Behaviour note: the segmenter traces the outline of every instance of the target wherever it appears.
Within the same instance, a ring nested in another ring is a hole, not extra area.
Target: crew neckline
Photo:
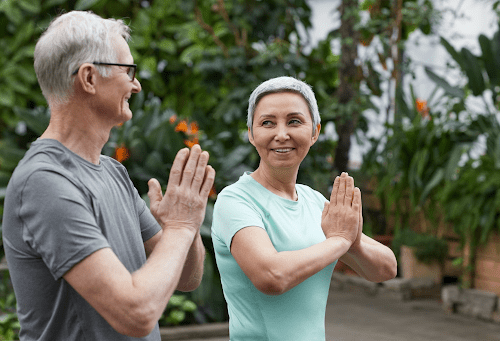
[[[72,151],[59,141],[55,139],[47,138],[36,138],[38,139],[33,142],[33,144],[44,144],[46,143],[60,148],[65,150],[66,151],[76,160],[81,164],[85,166],[93,169],[99,171],[101,171],[103,167],[102,165],[102,161],[103,155],[100,155],[99,160],[99,164],[97,165],[85,159],[79,155]]]
[[[302,202],[301,197],[298,190],[297,189],[297,184],[295,184],[295,190],[297,195],[297,199],[296,201],[285,198],[278,195],[274,193],[268,189],[252,177],[251,175],[253,172],[246,171],[243,175],[244,179],[248,179],[245,181],[248,181],[268,192],[271,197],[274,197],[279,200],[284,204],[291,207],[295,207],[301,203]]]

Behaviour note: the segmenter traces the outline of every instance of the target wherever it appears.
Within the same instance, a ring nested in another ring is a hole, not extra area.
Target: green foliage
[[[480,116],[477,121],[477,125],[487,137],[485,154],[478,159],[470,159],[460,170],[458,177],[447,182],[440,193],[440,198],[446,213],[446,218],[453,223],[454,229],[463,239],[463,243],[468,240],[473,251],[479,245],[486,243],[491,233],[495,231],[500,233],[500,179],[498,175],[500,168],[500,125],[494,115]]]
[[[430,264],[434,262],[443,263],[448,255],[448,246],[447,241],[430,234],[423,234],[417,233],[409,229],[404,229],[395,235],[392,246],[394,251],[398,253],[402,245],[413,247],[415,256],[419,261],[426,264]]]
[[[499,109],[498,92],[500,85],[500,75],[499,71],[500,63],[500,31],[497,31],[490,40],[484,35],[480,35],[478,39],[481,50],[481,55],[477,56],[465,47],[458,51],[445,39],[441,37],[441,42],[460,69],[461,72],[466,76],[468,81],[465,87],[475,96],[484,96],[487,89],[491,92],[491,97],[492,101],[495,105],[496,109]],[[467,95],[461,94],[449,93],[452,96],[465,98]],[[445,89],[450,85],[445,81],[439,84]]]
[[[0,340],[19,340],[19,335],[18,335],[20,327],[16,312],[16,299],[12,288],[10,284],[8,273],[9,272],[5,271],[0,274]]]
[[[436,193],[448,181],[455,177],[461,157],[468,152],[481,132],[472,121],[468,123],[461,122],[457,117],[449,116],[445,114],[433,113],[432,109],[420,110],[418,101],[413,95],[412,99],[414,104],[410,107],[402,97],[398,98],[399,106],[407,120],[403,126],[387,125],[389,134],[372,142],[373,148],[364,156],[362,170],[368,174],[374,175],[378,180],[377,194],[382,200],[386,209],[386,215],[390,217],[393,206],[400,225],[396,229],[407,225],[409,215],[429,203],[433,205],[437,203]],[[411,207],[407,208],[405,204],[405,199],[409,199]],[[435,104],[431,101],[430,108]]]
[[[193,315],[197,308],[196,304],[190,300],[187,299],[185,295],[172,295],[168,303],[165,311],[163,315],[159,321],[160,326],[171,326],[180,325],[188,319],[188,315],[194,316]],[[190,320],[193,320],[192,316]]]
[[[386,0],[365,0],[360,3],[360,9],[369,12],[370,20],[366,21],[361,27],[360,33],[363,41],[370,42],[375,35],[390,37],[393,33],[394,21],[396,21],[398,16],[395,13],[394,1]],[[405,41],[412,32],[419,28],[425,34],[430,34],[433,24],[437,19],[432,0],[403,0],[401,9],[402,31],[402,39]]]

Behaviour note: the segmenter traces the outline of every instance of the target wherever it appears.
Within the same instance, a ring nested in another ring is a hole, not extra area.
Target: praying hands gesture
[[[185,228],[194,232],[198,231],[203,221],[208,197],[214,181],[215,173],[214,169],[208,164],[209,155],[207,151],[202,151],[199,145],[194,145],[191,150],[185,148],[179,151],[173,163],[164,197],[162,194],[160,184],[156,179],[152,179],[148,182],[149,186],[149,190],[148,195],[150,199],[150,206],[151,212],[163,229],[180,229]]]
[[[321,225],[326,237],[339,237],[350,246],[355,245],[360,243],[362,232],[362,210],[361,193],[359,189],[354,187],[354,179],[346,174],[348,173],[342,173],[340,177],[337,176],[334,182],[333,189],[330,197],[330,201],[325,203],[324,209],[322,215],[322,221]]]

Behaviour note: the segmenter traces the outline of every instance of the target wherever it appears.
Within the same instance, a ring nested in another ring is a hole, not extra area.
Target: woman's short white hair
[[[48,102],[63,103],[67,102],[72,93],[74,79],[73,74],[83,63],[102,62],[116,62],[116,53],[113,41],[120,36],[127,40],[130,36],[130,28],[121,20],[105,19],[91,12],[79,11],[72,11],[55,18],[37,42],[34,54],[34,68],[43,94]],[[99,73],[104,77],[108,77],[111,71],[109,67],[96,66]]]
[[[316,127],[321,121],[317,103],[313,90],[308,84],[295,78],[286,76],[279,77],[270,79],[262,83],[250,94],[247,119],[247,125],[253,135],[253,119],[256,107],[259,101],[265,96],[272,93],[289,92],[299,93],[305,100],[308,106],[313,123],[313,135],[316,131]]]

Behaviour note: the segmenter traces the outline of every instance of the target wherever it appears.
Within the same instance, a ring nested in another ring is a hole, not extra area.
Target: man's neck
[[[56,108],[51,108],[51,119],[48,127],[44,133],[39,138],[53,139],[58,141],[71,151],[88,161],[94,164],[99,164],[99,160],[102,149],[109,138],[111,127],[104,127],[94,117],[91,112],[79,111],[75,111],[68,107],[64,111],[62,107]]]

